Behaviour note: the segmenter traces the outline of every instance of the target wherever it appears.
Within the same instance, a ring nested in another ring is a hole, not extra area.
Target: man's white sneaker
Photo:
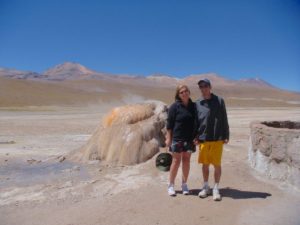
[[[214,188],[213,191],[213,200],[216,201],[221,201],[221,196],[218,189]]]
[[[182,191],[183,195],[188,195],[189,194],[189,190],[187,185],[188,184],[184,183],[182,185]]]
[[[168,188],[168,195],[171,196],[176,196],[176,191],[175,193],[174,186],[173,185],[169,185]]]
[[[211,191],[209,186],[204,186],[200,192],[199,192],[198,196],[201,198],[205,198],[212,193],[211,192]]]

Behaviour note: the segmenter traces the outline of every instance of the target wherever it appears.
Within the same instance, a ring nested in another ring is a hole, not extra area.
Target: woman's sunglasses
[[[184,91],[179,92],[179,94],[188,93],[190,91],[186,90],[182,90]]]

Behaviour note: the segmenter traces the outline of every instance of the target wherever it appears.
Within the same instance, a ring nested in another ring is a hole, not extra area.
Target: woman
[[[190,92],[189,88],[185,85],[180,85],[176,88],[175,101],[170,107],[168,113],[167,126],[166,145],[172,153],[173,160],[171,165],[168,189],[168,194],[171,196],[176,196],[176,193],[174,189],[174,185],[177,172],[181,162],[182,162],[182,184],[181,186],[183,195],[189,195],[189,190],[187,184],[188,177],[190,168],[190,161],[191,153],[195,151],[195,146],[193,142],[195,136],[196,126],[196,109],[195,105],[190,98]]]

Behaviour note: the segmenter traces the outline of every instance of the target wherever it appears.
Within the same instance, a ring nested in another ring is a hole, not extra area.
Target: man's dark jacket
[[[196,101],[197,115],[198,119],[197,122],[198,129],[197,136],[200,141],[212,141],[225,140],[225,139],[229,140],[229,128],[226,110],[225,103],[223,99],[211,93],[211,99],[205,99],[201,98]]]

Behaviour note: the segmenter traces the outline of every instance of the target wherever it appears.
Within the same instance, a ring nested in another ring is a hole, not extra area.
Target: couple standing
[[[228,143],[229,139],[229,128],[225,104],[223,99],[213,94],[212,91],[211,82],[207,79],[203,79],[198,82],[202,97],[194,103],[190,98],[190,89],[185,85],[179,85],[176,90],[175,101],[169,108],[167,123],[167,129],[166,144],[172,153],[173,160],[171,165],[168,192],[171,197],[176,195],[174,187],[175,180],[180,163],[182,162],[182,192],[185,196],[189,194],[187,183],[190,167],[190,161],[191,153],[195,152],[195,147],[199,144],[200,152],[199,150],[198,163],[202,163],[202,170],[204,183],[202,188],[198,195],[199,197],[204,198],[211,194],[211,190],[208,184],[209,172],[209,167],[211,163],[214,167],[214,175],[213,198],[216,202],[221,200],[221,196],[219,192],[219,185],[221,174],[221,160],[224,143]]]

